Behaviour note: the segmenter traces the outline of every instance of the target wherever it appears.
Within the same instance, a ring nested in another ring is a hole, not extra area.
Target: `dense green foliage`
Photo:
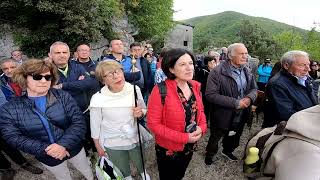
[[[109,20],[114,13],[118,4],[116,0],[92,0],[88,1],[72,0],[67,1],[61,0],[51,1],[53,0],[17,0],[5,0],[0,3],[2,21],[0,22],[9,24],[17,30],[14,32],[16,43],[30,56],[44,56],[48,51],[48,47],[55,41],[59,40],[67,42],[71,47],[75,47],[77,43],[95,41],[101,38],[112,34],[110,30],[111,25]]]
[[[275,59],[281,56],[281,52],[282,52],[279,47],[275,40],[273,40],[272,36],[261,28],[256,24],[252,24],[249,20],[243,20],[238,33],[239,41],[245,44],[248,50],[248,52],[252,53],[253,55],[260,59],[267,59],[265,58]]]
[[[320,33],[314,30],[316,29],[314,27],[313,29],[303,36],[293,31],[287,31],[277,35],[274,38],[275,40],[279,45],[283,51],[294,50],[303,50],[309,53],[311,57],[311,59],[320,61],[320,53],[319,49],[320,45]]]
[[[79,43],[85,43],[97,41],[103,37],[109,39],[118,35],[112,32],[111,22],[116,18],[121,18],[124,14],[128,14],[130,22],[136,26],[138,30],[136,37],[145,40],[152,39],[161,39],[164,35],[172,26],[172,0],[165,0],[161,1],[151,0],[94,0],[87,1],[75,0],[7,0],[0,1],[0,24],[8,24],[15,29],[14,35],[16,44],[29,56],[41,57],[46,54],[51,43],[58,40],[64,41],[68,43],[72,49]]]
[[[153,0],[127,0],[123,1],[125,5],[125,9],[129,18],[129,20],[134,26],[139,28],[138,33],[134,36],[136,41],[141,41],[146,40],[155,41],[161,39],[165,37],[167,33],[173,25],[173,10],[172,8],[173,4],[173,0],[163,0],[159,1]]]
[[[308,32],[302,29],[291,26],[265,18],[248,16],[237,12],[228,11],[221,13],[207,16],[203,16],[189,19],[184,21],[184,23],[188,23],[195,26],[194,31],[194,49],[199,51],[203,50],[207,46],[217,47],[228,46],[228,44],[239,41],[239,34],[240,28],[243,24],[244,21],[257,26],[259,29],[258,31],[262,30],[271,36],[281,33],[287,31],[293,30],[297,33],[302,35]]]

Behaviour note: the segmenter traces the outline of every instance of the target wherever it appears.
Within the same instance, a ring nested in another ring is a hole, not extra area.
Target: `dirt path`
[[[198,151],[194,153],[193,158],[186,172],[184,180],[246,180],[242,174],[242,160],[231,162],[221,155],[221,148],[217,155],[214,159],[214,163],[210,166],[204,165],[204,155],[206,144],[208,140],[210,132],[208,132],[198,145]],[[18,172],[15,177],[15,180],[54,180],[53,176],[38,163],[35,159],[30,156],[26,155],[29,160],[35,165],[44,169],[44,173],[40,175],[34,175],[24,170],[13,164],[14,169]],[[149,147],[146,153],[147,163],[146,161],[147,170],[153,180],[157,180],[158,178],[157,165],[155,159],[155,152],[153,146]],[[243,135],[241,139],[240,146],[236,149],[235,154],[237,157],[242,158],[245,144],[251,134],[258,130],[261,124],[261,117],[259,121],[254,124],[250,132],[248,128],[244,129]],[[75,180],[85,179],[74,168],[70,167],[72,176]],[[140,177],[134,176],[136,180],[140,179]]]

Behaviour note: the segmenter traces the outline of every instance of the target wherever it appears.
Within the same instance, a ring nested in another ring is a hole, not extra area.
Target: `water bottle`
[[[259,172],[260,165],[258,164],[259,158],[259,149],[255,147],[251,147],[250,149],[249,147],[249,152],[247,156],[244,161],[243,172],[246,173],[252,173]]]

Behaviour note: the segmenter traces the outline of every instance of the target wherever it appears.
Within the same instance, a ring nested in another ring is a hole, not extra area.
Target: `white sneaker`
[[[146,175],[146,179],[145,178],[144,173],[139,174],[141,175],[142,179],[143,180],[147,180],[151,180],[151,179],[148,173],[145,174]]]

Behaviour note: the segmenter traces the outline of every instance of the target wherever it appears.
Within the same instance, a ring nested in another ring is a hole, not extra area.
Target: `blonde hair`
[[[117,69],[123,69],[122,65],[114,60],[109,59],[99,62],[96,68],[95,73],[96,78],[102,83],[103,83],[103,77],[106,71],[113,71]]]
[[[30,59],[26,61],[16,69],[14,73],[12,79],[14,80],[12,81],[16,83],[23,89],[25,89],[27,86],[27,77],[28,75],[45,73],[46,72],[50,72],[52,77],[51,82],[51,87],[55,85],[57,82],[59,78],[59,75],[58,75],[56,66],[48,60],[34,59]]]

